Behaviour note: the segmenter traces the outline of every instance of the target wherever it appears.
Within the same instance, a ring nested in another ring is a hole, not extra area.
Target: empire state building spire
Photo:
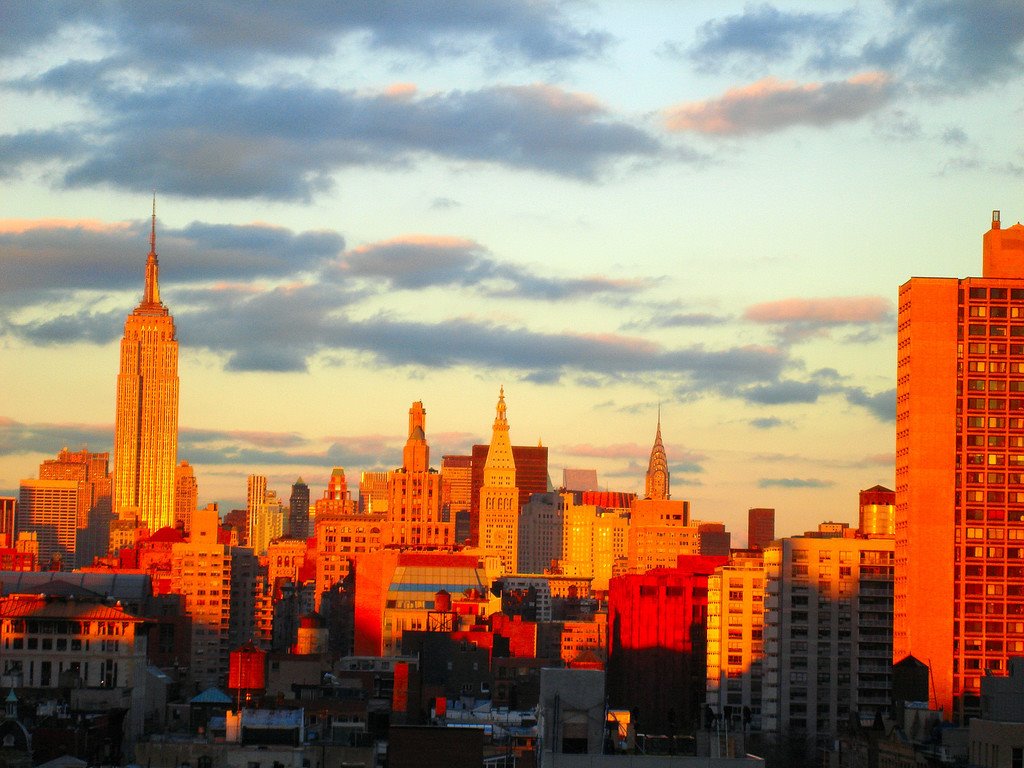
[[[174,524],[175,467],[177,462],[178,398],[178,346],[173,318],[159,296],[157,256],[155,250],[155,201],[154,197],[149,253],[147,259],[143,300],[126,319],[120,350],[120,365],[117,382],[114,446],[114,474],[113,495],[114,511],[121,517],[135,518],[152,532]]]
[[[147,257],[143,305],[161,305],[158,280],[159,274],[159,265],[155,247],[156,235],[155,226],[156,222],[155,205],[155,193],[153,199],[150,241],[150,251]]]

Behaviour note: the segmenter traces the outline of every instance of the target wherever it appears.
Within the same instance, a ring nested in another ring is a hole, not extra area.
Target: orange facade
[[[1004,670],[1008,656],[1024,653],[1024,228],[1019,224],[1001,231],[997,213],[984,242],[984,269],[982,278],[914,278],[899,288],[896,471],[896,569],[894,619],[894,662],[911,654],[930,668],[932,705],[942,707],[948,718],[961,720],[977,711],[981,677],[986,669]]]

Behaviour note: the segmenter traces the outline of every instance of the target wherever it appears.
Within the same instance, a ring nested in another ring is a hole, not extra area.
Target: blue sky
[[[596,467],[608,488],[640,491],[660,402],[675,497],[691,499],[695,518],[725,521],[742,542],[747,507],[776,506],[780,533],[800,532],[823,519],[855,520],[857,490],[893,480],[894,296],[910,275],[976,275],[991,209],[1018,221],[1024,170],[1024,9],[1017,2],[727,3],[465,2],[287,3],[253,9],[230,2],[191,4],[12,2],[0,33],[0,367],[0,489],[11,492],[62,446],[110,450],[118,337],[141,291],[151,193],[156,189],[163,298],[176,318],[181,351],[181,457],[196,465],[201,499],[230,508],[244,498],[246,473],[262,472],[281,493],[300,474],[320,493],[334,464],[350,474],[398,465],[410,402],[424,400],[433,461],[488,439],[499,385],[505,385],[514,442],[549,445],[553,480],[567,467]]]

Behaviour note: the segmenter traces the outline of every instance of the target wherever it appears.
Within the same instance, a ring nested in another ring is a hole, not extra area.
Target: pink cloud
[[[107,233],[128,231],[132,225],[127,222],[107,222],[91,219],[0,219],[0,234],[23,234],[31,231],[44,230],[72,229],[98,233]]]
[[[795,125],[823,126],[859,118],[885,105],[893,94],[892,82],[885,73],[871,72],[854,76],[844,81],[800,83],[768,77],[751,84],[730,89],[719,98],[676,105],[665,110],[665,125],[670,131],[699,133],[713,135],[736,135],[773,132]]]
[[[861,324],[884,322],[890,319],[892,311],[892,303],[885,298],[874,296],[842,297],[811,299],[792,298],[752,305],[744,311],[744,319],[754,322],[772,324],[803,323],[826,325]]]

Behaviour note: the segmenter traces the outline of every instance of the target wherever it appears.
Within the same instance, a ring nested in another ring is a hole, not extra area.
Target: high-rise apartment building
[[[933,704],[957,721],[978,712],[981,678],[985,670],[1006,671],[1008,657],[1024,653],[1024,227],[1019,223],[1003,230],[997,210],[984,237],[982,277],[957,278],[912,278],[899,288],[896,442],[896,561],[894,661],[912,655],[929,667]]]
[[[190,541],[172,544],[171,591],[184,597],[186,612],[191,621],[191,655],[188,678],[198,690],[223,684],[228,669],[229,635],[231,619],[232,559],[229,548],[219,541],[219,516],[215,507],[195,511]]]
[[[728,563],[708,577],[707,654],[707,681],[706,704],[718,715],[724,715],[727,707],[737,721],[743,722],[745,714],[749,714],[749,725],[760,729],[763,669],[763,638],[765,574],[761,550],[747,550],[742,554],[733,556]]]
[[[155,246],[155,201],[149,251],[147,259],[144,294],[141,302],[127,318],[120,348],[120,365],[117,383],[114,446],[114,470],[113,501],[115,514],[121,516],[122,510],[135,509],[140,523],[154,531],[174,524],[175,496],[175,469],[177,458],[179,381],[177,372],[178,346],[173,318],[160,298],[158,279],[158,262]]]
[[[516,483],[516,466],[510,440],[503,386],[500,391],[492,433],[492,438],[484,468],[483,483],[480,490],[480,547],[499,554],[504,573],[515,573],[517,569],[518,543],[519,492]]]
[[[764,550],[766,581],[764,629],[764,667],[762,691],[762,731],[810,739],[836,737],[840,728],[848,724],[852,713],[886,713],[891,702],[892,640],[893,539],[888,537],[862,537],[847,528],[843,531],[780,539]]]
[[[762,550],[775,539],[775,508],[749,508],[748,513],[748,523],[747,530],[748,548]]]
[[[454,520],[442,518],[441,489],[441,475],[429,466],[429,447],[425,434],[426,412],[421,401],[416,401],[410,407],[408,436],[403,452],[403,466],[389,473],[388,488],[389,496],[387,516],[389,543],[430,548],[448,548],[454,544]]]
[[[266,491],[263,502],[258,504],[250,517],[248,545],[257,556],[265,555],[270,542],[283,535],[284,525],[284,512],[283,507],[274,490]]]

